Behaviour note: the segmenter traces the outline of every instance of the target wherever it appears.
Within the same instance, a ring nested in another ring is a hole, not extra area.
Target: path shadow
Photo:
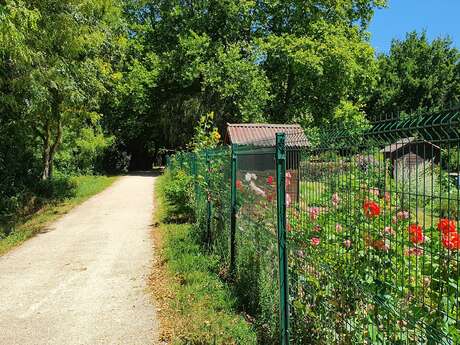
[[[127,174],[129,176],[151,177],[155,177],[163,174],[164,170],[164,168],[163,167],[159,167],[157,168],[152,169],[154,170],[146,171],[132,171]]]

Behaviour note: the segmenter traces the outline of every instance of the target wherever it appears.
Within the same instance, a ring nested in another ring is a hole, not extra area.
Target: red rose
[[[273,177],[274,176],[268,176],[267,180],[267,184],[272,185],[274,180]]]
[[[274,194],[270,193],[268,193],[266,199],[267,197],[267,201],[269,202],[272,202],[274,199]]]
[[[456,231],[456,222],[452,220],[446,219],[441,219],[438,224],[438,230],[440,231],[444,234],[451,233],[455,233]]]
[[[424,238],[423,231],[422,227],[416,224],[411,224],[408,230],[410,235],[409,237],[411,242],[415,244],[420,244],[424,242]]]
[[[242,182],[239,180],[237,180],[236,183],[236,188],[241,191],[243,189]]]
[[[366,201],[363,205],[363,209],[366,216],[371,217],[379,216],[380,212],[380,208],[378,204],[376,202],[370,201]]]
[[[460,241],[459,234],[456,232],[451,232],[443,234],[442,239],[442,243],[445,248],[449,250],[456,250],[460,249]]]

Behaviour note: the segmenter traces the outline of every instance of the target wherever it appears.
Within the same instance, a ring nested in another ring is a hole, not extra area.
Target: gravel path
[[[33,238],[20,247],[0,258],[0,345],[97,345],[101,344],[138,345],[153,344],[157,331],[157,322],[154,309],[146,289],[146,279],[150,271],[152,256],[152,245],[150,235],[150,227],[153,208],[153,176],[127,176],[120,179],[108,189],[79,206],[51,226],[48,231]]]

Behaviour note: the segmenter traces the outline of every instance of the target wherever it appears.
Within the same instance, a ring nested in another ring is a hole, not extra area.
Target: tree
[[[149,2],[130,2],[125,9],[130,19],[131,40],[136,48],[131,50],[132,60],[142,65],[144,69],[155,73],[155,82],[138,85],[137,93],[142,95],[141,107],[125,107],[133,98],[117,103],[126,108],[111,109],[117,119],[126,119],[140,129],[150,128],[147,134],[126,140],[134,147],[152,148],[165,147],[171,148],[184,147],[194,134],[194,125],[202,116],[211,112],[215,114],[215,124],[222,132],[227,122],[299,122],[307,126],[333,121],[362,122],[364,118],[363,108],[366,94],[372,88],[376,73],[374,54],[369,44],[366,29],[375,7],[385,5],[385,0],[300,1],[260,0],[231,0],[227,1],[207,0],[191,1],[169,0],[157,0]],[[149,54],[155,56],[155,69],[150,65]],[[111,127],[122,128],[121,121],[116,121]],[[128,139],[129,129],[125,128],[128,134],[120,135]],[[129,72],[130,62],[125,69]]]
[[[378,56],[379,76],[377,85],[367,104],[367,112],[374,118],[388,117],[400,112],[411,113],[424,109],[445,108],[460,101],[460,52],[452,46],[452,41],[447,38],[438,38],[429,43],[425,31],[420,34],[412,32],[407,34],[406,39],[402,41],[398,40],[393,41],[388,55],[382,54]]]
[[[24,44],[33,57],[17,77],[20,82],[15,81],[15,95],[21,95],[26,104],[24,111],[27,115],[27,123],[34,135],[42,141],[42,179],[46,180],[52,176],[55,156],[64,136],[64,131],[86,126],[97,126],[100,118],[98,111],[101,96],[105,94],[107,82],[112,73],[110,42],[117,39],[116,33],[120,26],[120,9],[115,1],[58,1],[28,1],[26,5],[20,2],[15,4],[23,11],[29,11],[38,13],[36,23],[23,37]]]

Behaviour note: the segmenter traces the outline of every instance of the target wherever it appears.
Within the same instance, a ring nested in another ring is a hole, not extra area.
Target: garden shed
[[[428,141],[422,139],[418,139],[414,137],[408,137],[406,138],[402,138],[387,146],[381,150],[385,159],[391,160],[391,167],[393,172],[393,176],[395,177],[398,169],[404,168],[408,170],[412,170],[421,164],[429,163],[438,164],[440,160],[441,152],[441,148],[438,146]]]
[[[274,148],[276,141],[276,133],[286,133],[286,168],[291,176],[289,185],[287,190],[293,200],[297,200],[299,195],[299,182],[300,176],[299,172],[301,157],[301,148],[308,147],[309,143],[302,127],[297,124],[227,124],[227,129],[225,137],[225,143],[251,146],[259,149],[252,152],[250,150],[246,153],[239,155],[238,160],[238,171],[244,173],[248,172],[257,174],[261,176],[275,176],[275,158],[272,150],[262,151],[260,147]]]

